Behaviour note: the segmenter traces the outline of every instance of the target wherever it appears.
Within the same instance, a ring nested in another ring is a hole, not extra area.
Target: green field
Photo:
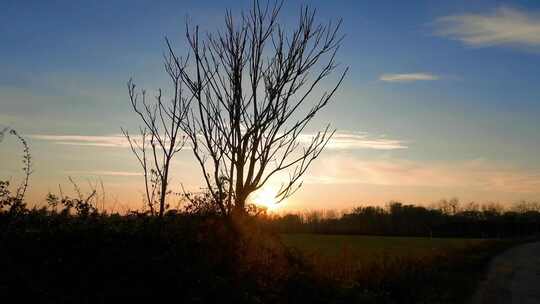
[[[366,257],[397,256],[421,256],[428,255],[434,252],[443,252],[462,249],[485,242],[485,240],[479,239],[428,238],[416,237],[396,237],[345,235],[298,234],[284,234],[281,236],[285,245],[291,248],[295,248],[306,253],[313,253],[331,257],[336,257],[342,255],[344,251],[354,255]]]

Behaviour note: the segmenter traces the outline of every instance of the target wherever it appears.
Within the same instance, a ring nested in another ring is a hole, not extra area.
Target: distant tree
[[[499,203],[495,202],[490,202],[483,204],[481,207],[482,213],[483,211],[484,216],[489,217],[493,216],[497,216],[503,213],[504,211],[504,209]]]
[[[540,212],[540,203],[536,202],[531,202],[523,201],[523,200],[516,203],[513,209],[516,211],[520,213],[524,213],[532,211],[539,212]]]
[[[438,204],[438,209],[442,211],[442,212],[446,214],[453,215],[457,213],[459,209],[459,199],[457,198],[453,198],[449,200],[445,199],[440,200]]]
[[[200,165],[208,191],[222,214],[229,216],[234,213],[245,214],[248,207],[246,203],[249,195],[263,186],[270,178],[283,171],[289,173],[289,179],[282,184],[276,195],[276,201],[280,202],[294,193],[301,185],[300,179],[310,165],[320,154],[334,132],[329,126],[310,137],[303,132],[312,120],[329,102],[345,77],[347,69],[339,74],[335,85],[321,94],[311,103],[323,80],[327,79],[337,68],[335,57],[343,38],[339,33],[341,23],[315,24],[315,11],[306,7],[301,11],[298,23],[288,34],[290,27],[278,24],[278,15],[283,3],[263,4],[255,0],[252,9],[236,19],[227,11],[224,27],[215,34],[209,33],[201,37],[198,26],[187,26],[186,33],[190,54],[186,57],[178,57],[167,39],[169,57],[173,59],[167,62],[168,69],[179,71],[179,77],[194,97],[186,120],[178,119],[183,122],[183,128],[192,146],[194,155]]]
[[[122,128],[123,133],[127,140],[143,171],[145,187],[145,200],[151,214],[156,214],[156,204],[158,216],[162,217],[168,206],[166,200],[167,196],[170,192],[168,187],[169,183],[171,162],[174,157],[184,146],[186,142],[186,137],[180,130],[186,116],[189,102],[183,94],[180,68],[171,63],[172,58],[165,58],[165,68],[172,81],[172,95],[168,100],[161,94],[163,90],[159,89],[154,102],[148,101],[145,89],[137,93],[135,85],[131,79],[127,84],[130,102],[133,110],[144,124],[139,129],[139,138],[131,136],[127,130]]]

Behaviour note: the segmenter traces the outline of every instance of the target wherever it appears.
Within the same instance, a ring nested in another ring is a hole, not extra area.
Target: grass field
[[[464,249],[474,245],[478,245],[487,241],[480,239],[463,239],[441,238],[402,237],[344,235],[301,234],[300,234],[284,234],[281,236],[285,245],[291,248],[295,248],[305,253],[314,253],[330,257],[338,257],[345,251],[355,256],[368,257],[377,257],[392,256],[396,257],[419,256],[427,256],[437,252],[445,252]]]
[[[466,303],[474,292],[486,266],[492,257],[511,245],[510,242],[479,239],[435,238],[344,235],[302,234],[282,234],[281,238],[285,246],[298,251],[318,277],[328,278],[330,282],[341,282],[348,297],[353,298],[358,296],[350,286],[359,286],[370,295],[371,303]]]

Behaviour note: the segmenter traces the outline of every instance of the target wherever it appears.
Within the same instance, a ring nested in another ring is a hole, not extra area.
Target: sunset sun
[[[264,187],[258,191],[254,193],[253,192],[252,202],[258,206],[267,208],[269,210],[273,210],[277,209],[279,205],[278,203],[278,199],[276,198],[277,194],[278,194],[276,189],[272,187]]]

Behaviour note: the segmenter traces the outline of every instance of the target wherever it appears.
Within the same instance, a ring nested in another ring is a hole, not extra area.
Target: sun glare
[[[252,202],[259,206],[264,207],[266,207],[269,211],[277,209],[280,204],[277,203],[277,197],[276,199],[277,191],[277,190],[273,188],[269,187],[264,187],[264,188],[260,190],[253,194],[253,197]]]

